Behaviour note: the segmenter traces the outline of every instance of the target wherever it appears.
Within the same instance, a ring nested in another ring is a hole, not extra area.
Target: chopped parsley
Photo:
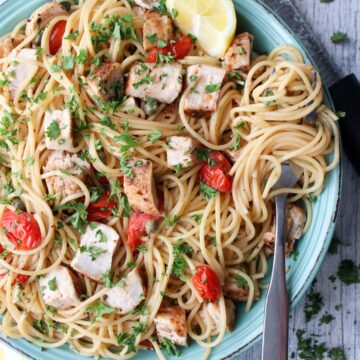
[[[68,35],[63,38],[69,40],[74,40],[79,36],[79,32],[77,31],[75,31],[68,34]]]
[[[334,236],[329,247],[328,253],[331,255],[333,255],[337,254],[338,250],[338,246],[341,245],[341,241],[335,236]]]
[[[46,131],[46,135],[49,139],[54,140],[55,140],[60,136],[61,132],[60,126],[56,120],[53,120],[47,128]]]
[[[160,347],[162,348],[160,349],[166,350],[169,354],[173,356],[180,357],[181,355],[181,350],[177,348],[175,344],[170,341],[169,339],[165,338],[164,338],[161,343]]]
[[[123,212],[124,217],[129,218],[132,210],[129,202],[127,196],[123,195],[121,198],[120,202],[122,206]]]
[[[132,170],[130,165],[128,164],[129,158],[126,156],[122,156],[120,160],[120,166],[121,170],[125,176],[131,179],[133,179],[135,175],[134,176],[134,171]]]
[[[331,37],[331,42],[334,44],[336,44],[344,42],[348,40],[348,34],[344,32],[338,31],[336,33],[335,31]]]
[[[342,260],[338,269],[337,274],[338,278],[344,283],[347,285],[360,283],[359,273],[359,269],[354,263],[352,260],[346,259],[347,260]]]
[[[120,152],[125,152],[131,148],[133,147],[137,147],[139,145],[138,143],[132,135],[126,132],[123,133],[114,137],[113,140],[119,142],[123,143],[122,144],[120,148]]]
[[[327,350],[325,344],[326,343],[318,343],[317,340],[314,340],[310,338],[304,338],[305,332],[304,330],[297,330],[296,334],[298,343],[298,354],[300,358],[300,359],[317,360],[322,360],[325,358],[325,354]]]
[[[212,198],[216,197],[217,193],[218,194],[217,190],[214,189],[202,182],[200,182],[200,192],[205,198],[208,201]]]
[[[237,134],[234,140],[230,146],[229,149],[232,150],[236,151],[237,150],[240,148],[241,136],[238,134]]]
[[[159,130],[155,129],[153,129],[151,134],[147,136],[152,144],[154,144],[157,140],[161,138],[162,134],[163,133]]]
[[[92,322],[93,322],[99,317],[103,316],[103,315],[112,313],[116,310],[115,309],[106,305],[100,300],[97,303],[87,308],[87,311],[90,312],[95,312],[95,316]]]
[[[174,169],[176,174],[179,174],[181,172],[182,168],[183,167],[181,163],[174,165],[173,168]]]
[[[210,84],[206,85],[205,90],[206,93],[213,93],[219,90],[221,86],[221,83],[215,83],[217,84],[213,83],[215,84]]]
[[[101,276],[100,280],[102,280],[107,288],[111,288],[114,287],[114,284],[111,278],[112,278],[112,273],[111,269],[109,269]]]
[[[135,347],[136,336],[132,334],[131,335],[127,333],[120,333],[116,335],[117,339],[117,342],[119,346],[127,346],[128,350],[127,349],[127,354],[131,353],[136,352],[136,345]]]
[[[40,332],[44,334],[47,334],[49,331],[49,327],[47,323],[47,322],[42,319],[41,320],[37,320],[33,321],[33,327]]]
[[[62,205],[60,209],[67,210],[72,210],[76,211],[70,216],[70,222],[75,229],[82,235],[85,231],[85,226],[87,223],[87,218],[88,214],[83,203],[79,202],[74,202],[76,203]]]
[[[336,114],[339,118],[345,118],[347,114],[346,112],[342,111],[337,111]]]
[[[241,288],[247,285],[248,285],[248,284],[247,280],[243,277],[241,275],[237,274],[235,278],[236,284],[238,288]]]
[[[137,82],[132,84],[135,89],[137,89],[141,86],[145,84],[151,84],[153,81],[152,76],[151,78],[150,74],[147,74]]]
[[[54,278],[53,278],[48,282],[48,286],[51,291],[56,291],[57,287],[57,281],[55,276]]]
[[[193,219],[199,224],[201,221],[203,217],[203,214],[194,214],[190,217]]]
[[[80,253],[82,253],[87,252],[89,255],[91,259],[91,261],[95,261],[98,257],[107,251],[108,250],[92,245],[82,245],[79,247]]]
[[[198,148],[196,151],[197,156],[199,160],[207,162],[211,152],[211,150],[207,148]]]
[[[314,284],[306,296],[306,302],[304,306],[305,320],[307,322],[309,322],[314,315],[318,314],[324,305],[323,299],[322,295],[314,290]]]
[[[320,325],[327,324],[328,324],[336,318],[332,315],[328,313],[324,314],[320,319]]]
[[[174,276],[178,277],[183,279],[184,275],[184,270],[188,268],[188,267],[187,263],[182,255],[182,254],[186,254],[187,255],[191,253],[191,247],[186,243],[182,241],[178,241],[178,242],[174,244],[173,249],[174,261],[172,269],[172,272]]]
[[[169,226],[174,226],[180,219],[180,217],[176,215],[175,214],[172,221],[166,213],[164,213],[164,222],[166,226],[171,227]]]
[[[75,57],[69,56],[64,56],[66,57],[62,57],[62,67],[65,71],[69,71],[73,70],[73,69],[75,65]]]

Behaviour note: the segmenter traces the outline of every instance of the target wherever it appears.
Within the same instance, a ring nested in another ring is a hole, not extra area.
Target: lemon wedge
[[[236,15],[234,6],[232,0],[167,0],[167,6],[170,13],[176,14],[175,23],[184,34],[191,34],[196,36],[201,47],[211,56],[218,58],[222,57],[232,41],[236,30]]]

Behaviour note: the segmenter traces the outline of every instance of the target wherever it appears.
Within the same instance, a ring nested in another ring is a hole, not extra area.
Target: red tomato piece
[[[210,156],[211,164],[208,163],[204,164],[200,170],[200,180],[212,188],[221,192],[231,192],[232,188],[232,178],[228,174],[231,168],[231,165],[223,154],[219,151],[211,151]]]
[[[142,243],[141,239],[146,233],[146,226],[149,221],[158,221],[161,217],[137,212],[133,210],[130,215],[127,232],[127,244],[129,245],[131,252],[136,252],[137,248],[136,247]]]
[[[55,55],[61,46],[62,44],[63,34],[64,36],[67,21],[66,20],[62,20],[57,23],[54,26],[51,32],[49,40],[49,50],[51,55]]]
[[[192,282],[194,286],[200,295],[203,299],[211,302],[215,302],[219,300],[221,293],[221,287],[220,282],[217,276],[213,270],[208,266],[206,265],[196,266],[196,272],[192,278]]]
[[[109,192],[105,192],[100,200],[96,201],[97,202],[90,203],[87,209],[88,214],[87,219],[89,221],[96,221],[105,219],[111,216],[112,214],[112,208],[116,206],[116,202],[110,198],[110,194]]]
[[[13,284],[17,283],[21,285],[24,285],[27,281],[29,277],[30,276],[19,274],[18,274],[13,283]]]
[[[18,213],[10,209],[6,209],[3,214],[1,221],[2,228],[6,230],[6,235],[9,240],[13,242],[17,249],[24,250],[30,250],[35,248],[39,246],[41,242],[41,233],[39,225],[35,219],[34,216],[25,212]]]
[[[176,60],[184,58],[190,51],[192,47],[192,41],[188,36],[184,35],[181,37],[176,41],[172,44],[165,46],[167,47],[161,48],[155,47],[149,52],[148,61],[150,63],[155,63],[157,60],[157,54],[160,54],[165,55],[169,54],[175,57]]]
[[[149,339],[146,339],[142,341],[138,344],[145,347],[149,349],[154,349],[154,347],[152,343]]]

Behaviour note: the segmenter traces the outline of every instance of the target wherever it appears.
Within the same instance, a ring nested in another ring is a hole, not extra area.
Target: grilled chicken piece
[[[79,297],[81,291],[81,287],[78,279],[71,270],[66,267],[62,266],[58,266],[58,267],[50,271],[46,276],[39,279],[40,290],[44,301],[46,305],[52,306],[58,309],[67,309],[71,307],[76,306],[80,304]]]
[[[173,28],[171,19],[167,15],[163,15],[155,12],[146,12],[145,15],[145,21],[143,27],[143,46],[146,51],[158,46],[158,40],[168,43],[172,39],[173,35]]]
[[[196,160],[196,156],[195,151],[198,142],[189,136],[172,136],[169,137],[167,153],[167,162],[170,167],[181,166],[179,167],[184,168],[192,166]]]
[[[199,313],[201,317],[205,322],[206,316],[205,311],[209,317],[211,321],[211,325],[212,331],[219,328],[221,318],[220,307],[219,303],[204,302]],[[226,323],[226,331],[230,332],[233,331],[235,322],[236,310],[235,306],[233,301],[229,299],[225,299]]]
[[[90,172],[91,170],[90,164],[86,161],[79,158],[78,154],[71,154],[65,151],[52,151],[42,168],[44,174],[45,173],[57,170],[62,170],[70,173],[83,181]],[[53,189],[52,193],[57,194],[62,198],[79,193],[81,190],[79,186],[74,182],[64,177],[56,175],[54,175],[45,178],[46,183],[49,190]]]
[[[230,298],[235,301],[247,301],[249,294],[248,290],[245,286],[239,287],[237,283],[235,278],[231,277],[227,277],[224,284],[222,288],[224,293],[225,294]]]
[[[96,69],[95,73],[90,74],[86,79],[88,86],[87,90],[89,95],[95,99],[100,98],[99,99],[104,101],[115,100],[121,100],[124,94],[124,88],[123,75],[120,63],[108,63],[101,66]]]
[[[111,307],[119,309],[121,314],[126,314],[130,312],[136,308],[141,302],[145,296],[142,281],[138,268],[136,268],[119,281],[115,286],[107,291],[104,295],[104,302]]]
[[[53,19],[58,16],[68,14],[66,10],[63,6],[56,2],[50,2],[46,3],[37,9],[30,17],[26,26],[25,32],[26,36],[30,36],[35,33],[39,32],[41,30]]]
[[[160,309],[154,319],[155,324],[158,337],[161,343],[164,338],[168,339],[175,344],[183,346],[187,346],[187,336],[186,317],[185,310],[180,307],[170,307],[168,308]]]
[[[28,83],[38,70],[38,66],[34,62],[37,60],[36,51],[37,50],[25,48],[18,51],[14,49],[9,55],[10,57],[14,57],[20,60],[19,62],[10,65],[8,71],[8,75],[10,82],[9,86],[10,92],[11,97],[13,98],[19,93],[26,83]],[[21,60],[31,61],[29,63],[25,62],[21,62]]]
[[[214,66],[204,65],[192,65],[187,68],[187,86],[191,89],[185,100],[184,111],[194,116],[200,116],[209,114],[216,111],[221,86],[226,73],[225,70]]]
[[[141,7],[147,9],[153,9],[154,7],[158,7],[160,4],[160,0],[134,0],[135,4],[136,4]]]
[[[4,40],[0,43],[0,59],[3,58],[7,57],[11,52],[14,48],[14,45],[12,39],[8,38]]]
[[[91,279],[99,282],[103,282],[103,276],[111,271],[113,256],[120,240],[119,234],[111,227],[101,223],[93,222],[86,229],[85,233],[80,237],[80,245],[74,258],[71,263],[72,268],[78,272],[83,274]]]
[[[48,111],[45,114],[44,122],[45,134],[45,139],[47,148],[53,150],[72,150],[73,146],[72,121],[72,117],[69,109],[62,110]]]
[[[131,67],[126,88],[126,95],[144,99],[151,98],[160,102],[170,104],[178,97],[182,89],[182,66],[176,63],[172,64],[165,64],[160,66],[153,64],[137,63]]]
[[[288,254],[292,252],[295,241],[299,239],[302,235],[303,231],[306,221],[306,215],[304,209],[296,205],[292,204],[287,204],[287,213],[286,217],[287,225],[287,230],[286,253]],[[272,254],[274,252],[275,244],[275,230],[276,232],[275,223],[275,214],[272,220],[271,228],[269,232],[264,232],[263,239],[268,251],[268,254]]]
[[[127,164],[131,169],[133,175],[124,177],[124,191],[132,208],[136,211],[145,213],[151,215],[158,216],[162,215],[158,209],[158,205],[159,201],[156,193],[156,189],[153,174],[153,167],[152,162],[144,159],[133,158]]]
[[[236,36],[232,44],[225,54],[224,58],[227,71],[231,71],[239,69],[245,70],[249,70],[251,59],[250,61],[251,56],[253,40],[253,36],[246,32]]]

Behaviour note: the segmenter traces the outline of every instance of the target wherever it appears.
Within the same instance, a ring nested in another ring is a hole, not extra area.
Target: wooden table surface
[[[328,277],[336,274],[340,261],[344,259],[351,259],[358,265],[360,261],[360,179],[344,155],[343,160],[343,186],[341,208],[337,222],[336,235],[342,243],[337,254],[333,255],[328,254],[317,277],[315,288],[323,296],[324,306],[318,315],[306,324],[304,318],[304,305],[306,301],[302,299],[291,315],[290,326],[290,351],[296,354],[295,359],[299,359],[297,348],[296,329],[302,329],[306,331],[305,337],[314,334],[320,335],[317,339],[320,343],[324,341],[329,348],[339,346],[344,349],[347,360],[360,360],[360,306],[360,285],[345,285],[338,280],[331,282]],[[343,75],[353,72],[360,78],[360,0],[335,0],[330,3],[322,3],[318,0],[293,0],[312,31],[327,50],[331,59],[337,66]],[[235,359],[239,360],[261,360],[261,344],[260,343]],[[336,45],[331,43],[330,38],[335,31],[346,32],[350,38],[348,42]],[[330,324],[319,325],[319,319],[327,311],[336,317]],[[334,307],[342,303],[342,308],[338,312]]]

